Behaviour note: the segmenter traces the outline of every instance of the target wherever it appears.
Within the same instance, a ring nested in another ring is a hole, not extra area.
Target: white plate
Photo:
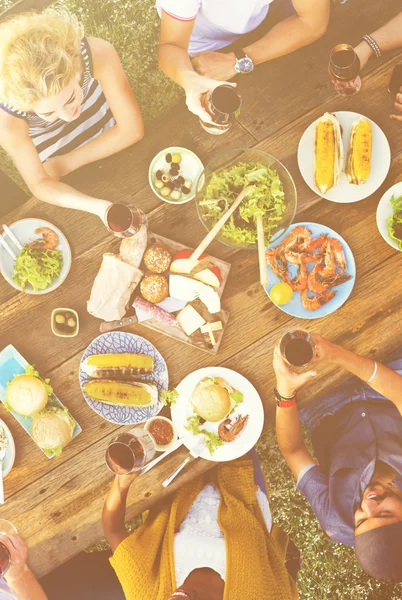
[[[393,210],[389,199],[394,195],[396,197],[402,196],[402,182],[398,182],[384,193],[378,205],[377,210],[376,217],[378,230],[385,241],[392,247],[397,250],[401,251],[396,242],[389,237],[388,230],[388,218],[393,215]]]
[[[15,445],[14,440],[11,433],[9,429],[5,423],[1,418],[0,420],[0,428],[3,428],[5,436],[8,441],[8,445],[7,447],[5,456],[2,463],[3,479],[7,476],[11,470],[14,464],[15,458]]]
[[[158,198],[168,203],[177,205],[186,203],[194,199],[196,191],[196,187],[197,181],[204,168],[203,164],[196,154],[186,148],[178,147],[170,147],[161,151],[155,156],[150,165],[148,175],[150,187]],[[171,163],[167,163],[165,158],[167,153],[176,154],[180,154],[182,158],[180,172],[184,178],[192,181],[192,191],[187,195],[183,195],[181,201],[174,201],[161,195],[154,185],[155,174],[159,169],[168,173]]]
[[[32,218],[26,218],[18,221],[8,226],[22,245],[23,245],[41,237],[40,234],[35,234],[35,229],[43,227],[49,227],[59,236],[59,243],[56,249],[61,250],[63,255],[63,264],[59,278],[54,279],[50,286],[43,290],[35,291],[29,286],[24,290],[13,281],[12,276],[14,269],[15,261],[0,244],[0,269],[3,276],[9,284],[16,289],[32,295],[39,295],[48,293],[59,287],[65,280],[70,270],[72,259],[70,246],[64,234],[54,225],[42,219]],[[19,250],[6,234],[3,233],[3,237],[9,246],[11,247],[15,254],[18,254]]]
[[[179,438],[184,437],[184,445],[190,449],[204,436],[194,436],[185,427],[188,418],[194,413],[190,401],[194,390],[199,381],[205,377],[222,377],[235,389],[243,393],[244,397],[243,402],[239,405],[231,416],[232,418],[238,415],[249,415],[248,421],[244,429],[234,441],[217,448],[212,456],[206,447],[200,456],[207,460],[218,462],[230,461],[242,456],[254,447],[262,432],[264,421],[264,410],[259,394],[252,384],[242,375],[230,369],[219,367],[207,367],[195,371],[186,376],[176,388],[179,394],[175,404],[171,406],[172,419],[176,427]],[[206,423],[202,426],[209,431],[217,433],[219,423]]]
[[[365,184],[359,185],[350,184],[345,173],[343,171],[338,186],[330,190],[327,194],[323,194],[316,188],[314,179],[315,165],[314,155],[315,135],[315,129],[318,118],[305,131],[300,141],[298,149],[298,163],[300,171],[306,183],[317,195],[337,203],[350,203],[362,200],[374,193],[381,185],[387,176],[390,166],[391,156],[389,144],[385,135],[378,125],[368,118],[372,126],[372,151],[371,172],[369,178]],[[346,160],[352,122],[364,116],[358,113],[346,111],[340,111],[334,113],[338,119],[343,130],[342,136],[344,148],[345,162]]]

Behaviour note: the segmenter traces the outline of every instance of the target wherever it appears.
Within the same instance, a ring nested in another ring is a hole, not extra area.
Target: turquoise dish
[[[7,345],[0,353],[0,401],[4,404],[6,400],[6,394],[7,384],[13,379],[15,375],[19,375],[25,373],[26,368],[29,364],[13,345]],[[24,429],[32,439],[32,417],[26,417],[7,409]],[[54,393],[50,397],[51,404],[60,408],[64,409],[64,406]],[[72,439],[82,432],[80,425],[73,419],[75,423],[75,427]],[[56,454],[47,453],[42,450],[48,458],[54,458]]]

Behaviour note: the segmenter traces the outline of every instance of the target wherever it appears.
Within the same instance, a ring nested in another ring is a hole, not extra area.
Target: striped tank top
[[[68,153],[90,141],[111,127],[116,123],[99,81],[94,78],[91,52],[87,39],[83,38],[81,42],[81,50],[83,70],[81,80],[81,85],[83,92],[83,99],[80,116],[72,122],[65,122],[61,118],[51,123],[44,120],[34,113],[19,111],[6,104],[0,103],[0,108],[16,117],[24,119],[29,124],[29,134],[38,152],[41,162],[45,162],[50,157]]]

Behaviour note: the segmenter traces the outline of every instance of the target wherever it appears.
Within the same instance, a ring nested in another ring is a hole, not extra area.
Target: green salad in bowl
[[[297,195],[293,180],[287,169],[276,159],[264,151],[251,149],[236,149],[221,154],[207,165],[200,177],[197,184],[196,204],[199,217],[209,231],[227,211],[245,187],[249,185],[252,189],[223,227],[217,237],[222,242],[230,246],[242,248],[257,249],[257,217],[261,216],[263,221],[266,245],[283,235],[292,223],[296,209]]]

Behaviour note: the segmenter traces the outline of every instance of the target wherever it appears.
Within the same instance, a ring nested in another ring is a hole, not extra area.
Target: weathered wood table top
[[[375,29],[399,11],[392,0],[372,4],[359,0],[335,9],[327,35],[315,44],[292,55],[259,67],[256,72],[237,81],[244,105],[238,122],[227,135],[215,137],[205,133],[183,103],[148,126],[144,140],[127,151],[72,175],[69,180],[81,190],[114,202],[131,202],[146,211],[153,231],[192,247],[206,235],[193,203],[175,207],[158,201],[148,186],[147,171],[151,158],[160,150],[173,144],[194,150],[205,164],[223,150],[242,147],[262,148],[283,162],[293,176],[299,193],[296,221],[314,221],[332,227],[348,241],[357,262],[357,280],[351,296],[342,308],[325,319],[301,322],[283,313],[270,302],[259,283],[257,253],[230,249],[215,241],[208,252],[233,264],[223,303],[231,315],[218,356],[214,357],[138,325],[126,329],[148,338],[167,360],[171,388],[194,369],[218,364],[238,370],[258,388],[266,411],[266,426],[272,425],[274,376],[271,364],[273,346],[286,329],[303,326],[360,353],[374,355],[380,359],[401,343],[402,306],[401,255],[384,242],[376,227],[376,207],[383,192],[401,178],[402,125],[389,119],[394,99],[387,93],[387,85],[398,56],[389,55],[367,66],[360,93],[349,100],[336,95],[326,72],[330,47],[342,41],[356,44],[362,35]],[[82,397],[78,381],[79,360],[88,343],[99,334],[99,321],[88,314],[85,306],[104,251],[116,251],[120,241],[109,234],[96,216],[62,209],[31,199],[22,207],[3,218],[6,225],[25,217],[45,218],[63,230],[73,249],[73,265],[65,284],[49,295],[35,296],[18,293],[0,278],[0,348],[12,343],[45,377],[50,377],[55,392],[84,429],[81,435],[66,447],[60,458],[48,460],[8,412],[0,407],[0,414],[12,431],[17,450],[15,466],[5,482],[6,504],[0,508],[0,516],[12,520],[30,547],[30,564],[39,576],[46,574],[101,537],[101,509],[112,479],[103,461],[107,441],[122,428],[103,420],[91,410]],[[362,113],[377,122],[388,137],[392,154],[391,170],[384,184],[372,197],[354,204],[340,205],[321,199],[302,181],[296,157],[298,143],[305,128],[325,111],[350,110]],[[161,482],[188,453],[182,448],[134,483],[129,495],[127,519],[142,511],[212,465],[202,459],[193,462],[163,494]],[[53,307],[68,306],[78,310],[81,325],[78,337],[70,339],[54,338],[50,328],[50,315]],[[347,373],[324,367],[308,394],[310,398],[347,377]]]

